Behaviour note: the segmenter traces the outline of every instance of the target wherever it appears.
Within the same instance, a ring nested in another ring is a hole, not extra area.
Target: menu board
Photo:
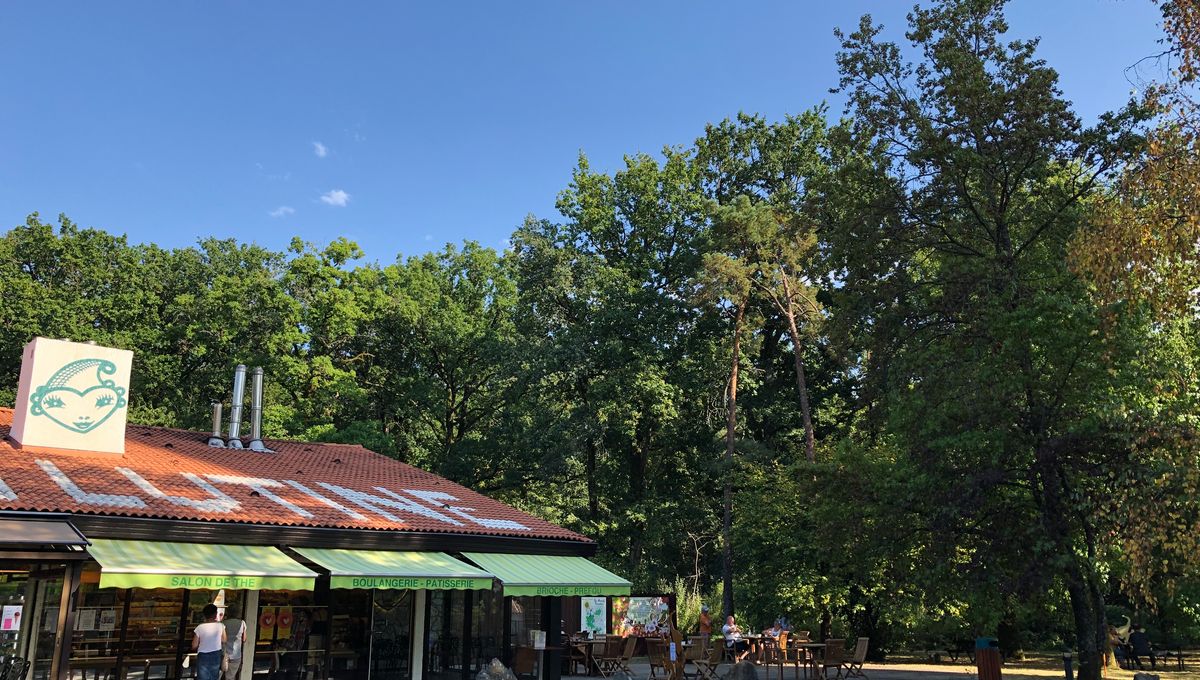
[[[581,597],[581,630],[588,633],[590,637],[607,634],[607,597]]]
[[[668,601],[666,597],[613,597],[613,608],[614,633],[623,636],[633,635],[656,634],[668,627]]]

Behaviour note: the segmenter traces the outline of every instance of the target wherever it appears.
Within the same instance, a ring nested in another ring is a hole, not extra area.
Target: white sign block
[[[123,454],[124,450],[129,383],[133,352],[87,344],[38,337],[25,346],[11,432],[11,437],[22,446],[43,447]]]

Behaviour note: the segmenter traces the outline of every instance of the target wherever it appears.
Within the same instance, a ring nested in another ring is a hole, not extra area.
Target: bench
[[[949,646],[938,648],[919,650],[917,654],[938,664],[943,658],[947,658],[952,662],[957,663],[960,658],[968,658],[973,664],[974,660],[974,647],[958,645],[953,647]]]
[[[1181,671],[1185,670],[1185,656],[1182,650],[1176,650],[1174,651],[1155,651],[1154,654],[1157,659],[1165,659],[1168,663],[1173,659],[1177,662],[1177,670]]]

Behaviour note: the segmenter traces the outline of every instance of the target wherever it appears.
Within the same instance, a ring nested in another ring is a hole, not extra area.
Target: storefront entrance
[[[414,604],[414,591],[402,590],[374,590],[372,608],[371,679],[376,680],[409,680],[411,675],[412,635]]]

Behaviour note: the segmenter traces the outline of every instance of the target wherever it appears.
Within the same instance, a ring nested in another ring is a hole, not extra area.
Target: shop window
[[[87,678],[91,676],[102,678],[117,677],[121,648],[122,629],[124,625],[125,600],[126,590],[98,587],[99,570],[84,570],[82,580],[76,595],[74,629],[70,635],[71,645],[69,663],[72,677]],[[174,650],[176,639],[171,637],[168,644]],[[176,626],[179,610],[177,606],[174,612]],[[171,628],[172,636],[177,631]],[[172,652],[171,661],[175,658]]]
[[[345,589],[336,591],[336,595],[331,598],[330,613],[330,649],[329,653],[330,677],[334,680],[367,680],[370,660],[370,649],[372,613],[372,590]]]
[[[503,605],[504,599],[497,586],[497,590],[479,590],[471,591],[472,602],[471,631],[472,648],[471,663],[471,676],[473,677],[494,658],[503,659]]]
[[[115,677],[133,680],[158,680],[176,677],[181,643],[187,644],[191,641],[184,638],[188,631],[181,628],[185,591],[166,589],[136,589],[131,590],[105,589],[99,592],[118,593],[120,598],[127,598],[129,603],[121,654],[121,673]]]
[[[412,627],[414,591],[404,590],[374,590],[373,594],[372,619],[371,680],[409,680],[411,672]]]
[[[20,609],[8,609],[5,615],[7,623],[0,622],[7,643],[15,645],[11,653],[31,664],[31,676],[36,680],[45,680],[49,679],[56,643],[59,612],[65,570],[63,565],[4,563],[6,583],[12,585],[4,589],[7,607]]]
[[[329,623],[329,610],[326,605],[318,604],[312,591],[264,591],[260,595],[257,638],[254,656],[254,673],[266,673],[273,680],[298,680],[324,677],[326,646]]]
[[[542,601],[540,597],[522,597],[511,597],[511,608],[510,637],[511,644],[514,649],[533,647],[531,632],[539,630],[546,630],[542,624]]]
[[[424,664],[426,680],[462,680],[464,660],[463,636],[464,632],[465,606],[464,591],[436,590],[428,593],[429,611],[426,633],[426,655]]]

